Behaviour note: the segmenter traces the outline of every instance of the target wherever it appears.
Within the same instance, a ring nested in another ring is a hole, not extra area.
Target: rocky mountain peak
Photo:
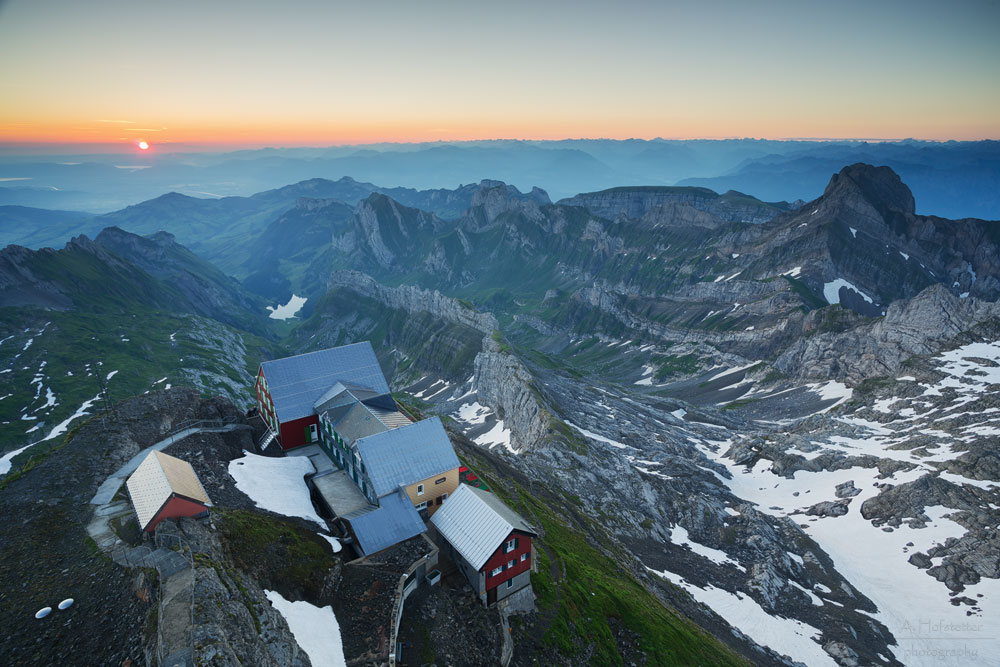
[[[863,163],[856,163],[846,167],[832,177],[824,193],[825,197],[841,195],[854,196],[860,195],[881,213],[892,212],[907,214],[915,214],[915,201],[911,191],[891,168],[886,166],[878,167]]]
[[[536,187],[528,194],[523,193],[514,186],[499,181],[483,180],[474,194],[470,203],[470,210],[480,207],[486,223],[490,223],[503,213],[512,210],[516,210],[521,212],[531,219],[537,219],[541,217],[538,205],[551,203],[546,192]]]

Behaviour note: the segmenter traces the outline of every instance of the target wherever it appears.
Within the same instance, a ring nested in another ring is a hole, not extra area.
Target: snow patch
[[[286,320],[292,318],[298,313],[306,302],[307,298],[298,296],[293,294],[287,303],[283,305],[279,304],[277,307],[267,306],[267,310],[270,311],[269,319]]]
[[[228,467],[229,474],[233,477],[239,490],[251,498],[258,507],[280,514],[312,520],[325,529],[327,525],[317,514],[312,504],[308,488],[304,480],[304,475],[315,472],[312,462],[306,456],[295,456],[278,458],[256,455],[245,451],[245,457],[231,461]]]
[[[501,445],[507,449],[511,453],[517,454],[517,451],[513,448],[511,438],[511,431],[505,427],[503,420],[497,420],[497,422],[491,430],[475,438],[474,441],[481,446],[485,446],[491,449],[496,446]]]
[[[867,303],[873,303],[873,299],[861,291],[850,282],[842,278],[839,278],[831,282],[825,283],[823,291],[825,299],[831,304],[840,304],[840,299],[839,292],[841,288],[847,288],[854,291],[864,299]]]
[[[611,445],[617,448],[622,449],[631,448],[629,446],[617,441],[605,437],[582,428],[567,420],[564,420],[566,424],[570,426],[588,438]]]
[[[822,634],[819,629],[796,620],[772,616],[746,594],[729,592],[709,585],[705,589],[694,586],[678,575],[666,570],[662,571],[650,570],[686,590],[699,602],[707,606],[733,626],[739,629],[759,644],[770,647],[780,654],[789,655],[792,659],[808,665],[836,667],[837,663],[823,650],[817,640]]]
[[[296,641],[307,655],[313,665],[325,667],[346,667],[347,663],[344,654],[340,628],[331,606],[317,607],[305,601],[288,601],[276,591],[265,590],[266,595],[271,604],[285,619]]]
[[[334,553],[338,553],[342,550],[342,546],[338,538],[321,533],[318,533],[318,535],[331,544]]]

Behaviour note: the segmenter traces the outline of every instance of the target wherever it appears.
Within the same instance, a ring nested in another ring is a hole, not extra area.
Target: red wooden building
[[[370,389],[377,395],[389,394],[389,388],[370,343],[366,341],[359,343],[263,362],[260,367],[255,385],[258,407],[262,418],[277,437],[284,450],[319,441],[319,419],[314,407],[336,383],[350,383]]]
[[[152,532],[160,521],[169,518],[196,516],[205,512],[212,503],[189,463],[158,451],[153,451],[142,461],[126,482],[126,486],[135,511],[140,529],[145,532]]]
[[[530,574],[533,568],[534,557],[532,539],[538,535],[527,522],[490,492],[463,483],[443,504],[430,520],[444,541],[452,558],[463,572],[484,604],[490,606],[530,586]]]

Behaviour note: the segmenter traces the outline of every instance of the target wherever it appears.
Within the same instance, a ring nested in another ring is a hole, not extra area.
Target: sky
[[[484,139],[641,138],[835,138],[963,140],[1000,137],[1000,0],[909,0],[636,2],[519,2],[371,2],[219,0],[0,0],[0,144],[51,143],[215,147],[301,146]]]

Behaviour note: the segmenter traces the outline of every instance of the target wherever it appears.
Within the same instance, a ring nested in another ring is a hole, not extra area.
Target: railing
[[[177,423],[172,430],[167,433],[167,436],[174,435],[185,430],[196,428],[201,430],[220,429],[239,422],[236,418],[229,419],[190,419]]]
[[[392,617],[393,623],[389,641],[389,667],[394,667],[397,663],[397,648],[399,629],[402,617],[405,601],[413,591],[419,587],[420,579],[414,575],[420,566],[429,564],[432,559],[437,563],[438,548],[424,534],[424,538],[432,548],[430,552],[416,561],[400,576],[392,609]]]
[[[120,542],[109,550],[113,562],[128,568],[143,567],[151,567],[157,570],[157,584],[158,596],[157,603],[160,607],[158,614],[156,652],[157,665],[168,667],[166,663],[168,657],[163,636],[162,609],[165,594],[164,585],[165,578],[153,556],[154,550],[146,545],[132,547]],[[165,534],[155,533],[152,541],[156,548],[168,549],[184,558],[191,573],[189,596],[189,625],[187,631],[187,641],[192,662],[194,659],[194,647],[193,643],[194,629],[195,578],[193,551],[183,538],[175,534]],[[176,550],[171,547],[177,546]]]

